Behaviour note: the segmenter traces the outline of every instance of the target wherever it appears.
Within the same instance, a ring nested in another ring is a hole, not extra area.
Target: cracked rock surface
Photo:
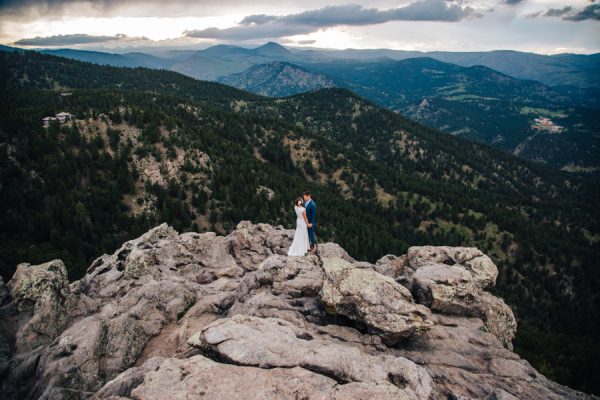
[[[22,263],[9,283],[0,282],[0,391],[6,399],[366,399],[587,399],[594,398],[549,381],[510,349],[517,325],[511,310],[502,300],[485,291],[496,283],[497,268],[487,256],[475,248],[413,247],[405,255],[384,257],[374,265],[354,260],[335,243],[321,244],[317,255],[286,257],[294,231],[244,221],[229,235],[178,233],[165,223],[126,243],[111,255],[103,255],[92,263],[83,279],[68,283],[65,267],[60,260],[34,266]]]

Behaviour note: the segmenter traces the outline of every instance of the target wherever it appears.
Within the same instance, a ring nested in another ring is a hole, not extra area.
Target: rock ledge
[[[10,399],[333,399],[590,399],[595,398],[549,381],[511,351],[517,323],[508,305],[485,290],[494,285],[498,270],[488,256],[473,248],[413,247],[405,255],[384,257],[375,264],[355,261],[335,243],[320,244],[319,254],[298,258],[285,256],[294,231],[244,221],[229,235],[178,233],[164,223],[126,244],[113,253],[94,260],[83,279],[69,283],[64,265],[59,259],[36,266],[22,263],[6,286],[0,279],[0,370],[2,398]]]

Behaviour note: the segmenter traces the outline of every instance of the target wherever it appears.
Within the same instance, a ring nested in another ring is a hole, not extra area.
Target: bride
[[[308,222],[305,209],[302,205],[302,198],[297,198],[294,203],[294,207],[297,217],[296,224],[296,228],[293,241],[288,251],[288,256],[305,256],[310,247],[308,232],[307,225],[308,227]]]

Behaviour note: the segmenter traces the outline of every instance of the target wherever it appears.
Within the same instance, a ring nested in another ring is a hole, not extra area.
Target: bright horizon
[[[119,52],[140,48],[178,48],[201,49],[217,44],[230,44],[245,47],[255,47],[270,41],[292,48],[349,49],[384,49],[418,51],[478,51],[511,50],[547,54],[571,53],[588,54],[600,52],[600,3],[588,0],[563,1],[549,0],[419,0],[358,2],[330,1],[325,5],[321,2],[306,0],[300,7],[296,2],[263,0],[250,7],[233,0],[199,3],[177,0],[167,5],[155,0],[129,0],[118,2],[107,0],[92,2],[74,0],[32,1],[8,0],[0,3],[0,43],[21,48],[67,48]]]

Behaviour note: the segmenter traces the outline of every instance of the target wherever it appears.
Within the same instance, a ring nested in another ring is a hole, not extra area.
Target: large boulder
[[[262,284],[270,284],[274,295],[283,294],[290,297],[316,297],[323,286],[324,275],[323,270],[318,263],[316,256],[298,257],[290,257],[278,255],[274,255],[263,261],[258,267],[258,272],[257,276]]]
[[[416,301],[427,306],[430,309],[444,313],[458,315],[474,315],[478,314],[481,307],[479,296],[479,292],[473,280],[470,272],[458,265],[432,264],[420,267],[413,275],[413,292]]]
[[[262,261],[274,254],[286,255],[294,234],[294,230],[285,230],[280,227],[278,229],[266,224],[253,224],[248,221],[242,221],[237,226],[235,230],[229,235],[227,239],[231,246],[232,253],[240,265],[247,270],[255,270]]]
[[[470,272],[473,282],[478,288],[483,289],[494,286],[498,273],[497,268],[491,259],[477,248],[471,247],[428,246],[416,246],[409,248],[407,253],[403,258],[406,270],[405,275],[410,275],[409,270],[416,270],[423,266],[433,264],[444,264],[449,266],[458,265]]]
[[[39,265],[19,264],[8,286],[12,302],[19,313],[17,324],[15,345],[17,354],[30,351],[39,346],[47,344],[63,331],[68,320],[69,311],[74,301],[70,291],[66,268],[62,261],[55,260]]]
[[[325,307],[329,310],[365,324],[370,328],[380,332],[389,343],[393,343],[401,339],[423,332],[431,327],[430,312],[427,308],[414,302],[410,291],[390,278],[368,268],[358,268],[351,263],[340,258],[324,258],[323,263],[323,270],[325,274],[325,280],[319,296]]]
[[[511,350],[513,349],[512,341],[516,335],[517,323],[511,308],[501,299],[486,292],[481,293],[481,308],[482,314],[478,315],[485,323],[490,332],[494,334],[501,342],[505,347]]]
[[[334,257],[341,258],[349,262],[355,262],[355,260],[340,246],[338,244],[329,242],[327,243],[319,244],[318,249],[319,256],[324,259]]]
[[[340,384],[335,380],[300,367],[266,369],[253,367],[232,365],[214,361],[200,355],[185,359],[165,358],[152,358],[142,365],[128,370],[102,388],[94,397],[99,400],[135,399],[178,400],[200,399],[223,400],[273,400],[292,399],[315,400],[363,400],[367,398],[386,400],[410,400],[403,390],[388,382],[378,383],[355,382],[347,384]]]
[[[424,369],[402,357],[392,357],[385,355],[371,355],[361,352],[358,348],[345,346],[332,340],[326,340],[313,336],[307,331],[300,329],[288,322],[277,318],[260,318],[244,315],[236,315],[230,318],[215,321],[189,339],[190,345],[197,347],[219,359],[241,365],[257,366],[263,368],[282,367],[286,368],[299,367],[318,372],[333,378],[342,383],[353,382],[394,383],[402,389],[408,398],[417,399],[428,399],[432,393],[432,384],[431,379]]]
[[[490,258],[476,248],[423,246],[421,247],[411,247],[405,256],[398,258],[387,256],[378,261],[377,266],[378,270],[386,272],[392,276],[396,273],[403,273],[397,279],[410,289],[416,302],[424,305],[433,311],[451,315],[479,317],[486,323],[486,327],[499,338],[507,348],[512,349],[512,341],[516,332],[516,320],[510,308],[502,300],[484,290],[494,285],[498,272],[497,268]]]

